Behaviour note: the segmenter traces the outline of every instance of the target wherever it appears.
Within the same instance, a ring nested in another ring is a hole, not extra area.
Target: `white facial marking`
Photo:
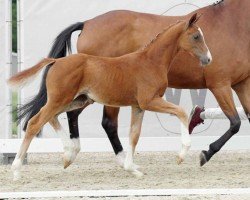
[[[201,29],[199,27],[198,29],[200,33],[203,38],[205,45],[208,51],[207,50],[207,55],[206,56],[210,59],[210,63],[212,60],[212,56],[210,51],[207,46],[207,44],[206,44],[204,39],[204,35]]]

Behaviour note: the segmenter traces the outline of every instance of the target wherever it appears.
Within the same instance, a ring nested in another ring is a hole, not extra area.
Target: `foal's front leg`
[[[124,169],[128,171],[131,171],[131,173],[139,177],[143,175],[144,174],[137,170],[137,166],[134,164],[133,159],[135,148],[138,142],[141,130],[141,127],[144,114],[144,111],[137,107],[132,107],[131,118],[131,122],[129,140],[129,145],[127,153],[124,164]]]
[[[140,107],[144,110],[155,111],[153,112],[167,113],[175,115],[180,119],[181,123],[181,134],[182,148],[180,152],[178,157],[177,162],[179,164],[183,161],[187,152],[190,148],[191,144],[191,141],[190,136],[188,130],[188,117],[184,109],[179,106],[172,103],[166,101],[159,97],[155,98],[150,101],[147,101],[147,103],[144,103],[142,100]]]
[[[71,135],[67,134],[67,133],[62,127],[56,117],[50,121],[50,123],[55,130],[57,132],[58,132],[61,138],[63,144],[64,152],[64,158],[63,156],[64,164],[64,169],[66,169],[69,165],[73,163],[77,155],[80,151],[81,147],[80,142],[78,127],[78,116],[82,111],[84,109],[93,102],[88,100],[86,96],[83,95],[78,97],[63,110],[68,112],[67,113],[69,125],[69,127]]]

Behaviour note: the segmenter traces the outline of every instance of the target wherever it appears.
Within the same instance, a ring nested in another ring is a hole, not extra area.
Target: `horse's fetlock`
[[[212,143],[212,144],[209,145],[209,151],[213,153],[211,154],[213,154],[217,153],[220,149],[220,147],[219,146]]]
[[[237,120],[236,122],[232,124],[230,128],[232,133],[235,134],[239,131],[241,124],[241,120]]]

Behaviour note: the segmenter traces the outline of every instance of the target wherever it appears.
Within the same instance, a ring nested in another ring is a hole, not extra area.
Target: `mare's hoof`
[[[207,158],[206,157],[206,151],[202,151],[200,154],[200,166],[202,166],[208,162]]]

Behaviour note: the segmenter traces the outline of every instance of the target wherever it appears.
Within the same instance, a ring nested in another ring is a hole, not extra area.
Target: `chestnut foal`
[[[60,113],[84,107],[94,102],[116,107],[125,106],[131,106],[132,110],[131,125],[129,139],[129,146],[124,165],[124,169],[137,176],[141,176],[142,174],[133,162],[133,155],[140,135],[143,116],[145,110],[164,113],[170,113],[175,115],[181,120],[182,144],[182,148],[178,156],[178,163],[182,162],[191,144],[190,137],[188,131],[188,117],[184,110],[179,106],[173,104],[162,99],[162,97],[168,85],[168,80],[167,75],[172,61],[180,49],[182,49],[199,58],[202,64],[206,65],[210,63],[212,58],[200,28],[195,25],[198,19],[195,13],[188,22],[180,21],[175,24],[171,25],[161,33],[144,48],[140,51],[116,58],[100,57],[83,54],[77,54],[62,58],[56,59],[45,59],[36,65],[10,78],[8,82],[12,86],[20,87],[29,79],[38,73],[42,69],[51,64],[46,80],[48,100],[45,106],[33,117],[29,121],[24,139],[19,151],[12,165],[12,169],[14,174],[14,180],[18,179],[20,175],[20,169],[24,158],[31,141],[35,136],[47,122],[62,136],[65,153],[70,149],[73,151],[78,151],[72,148],[69,137],[63,129],[57,118]],[[64,153],[64,167],[67,167],[71,162],[70,154]]]

